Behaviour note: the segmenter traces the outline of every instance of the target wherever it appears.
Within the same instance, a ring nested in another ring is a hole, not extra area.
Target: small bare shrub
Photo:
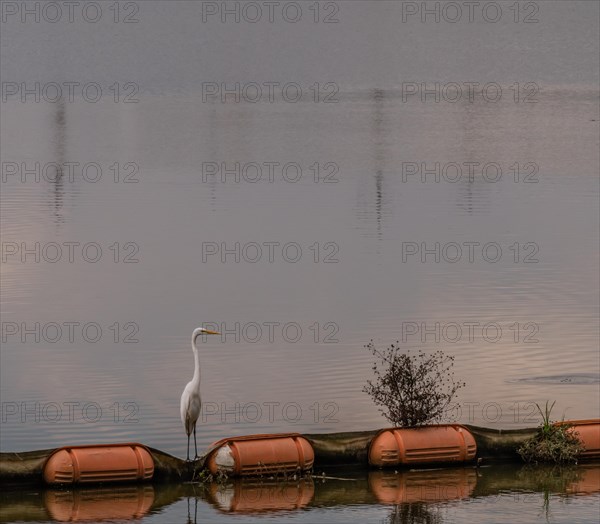
[[[377,358],[372,368],[375,376],[374,382],[369,379],[363,390],[369,394],[385,418],[395,426],[417,426],[438,421],[442,418],[458,390],[465,386],[465,382],[455,382],[453,371],[454,357],[446,355],[441,350],[427,355],[421,351],[415,354],[401,352],[398,342],[381,351],[377,349],[371,340],[365,347]]]

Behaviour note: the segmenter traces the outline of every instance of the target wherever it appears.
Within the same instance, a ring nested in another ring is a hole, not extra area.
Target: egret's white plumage
[[[189,460],[189,442],[192,431],[194,435],[195,457],[198,458],[196,439],[196,423],[201,411],[200,380],[200,367],[198,351],[196,344],[197,337],[203,334],[219,334],[218,332],[212,331],[202,328],[196,328],[193,333],[192,338],[192,346],[194,357],[194,374],[192,379],[186,386],[182,394],[180,404],[180,409],[181,419],[187,435],[187,460]]]

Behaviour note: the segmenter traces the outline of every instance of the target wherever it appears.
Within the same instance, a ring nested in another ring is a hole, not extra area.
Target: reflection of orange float
[[[287,511],[305,507],[312,499],[314,495],[314,485],[312,480],[303,479],[299,482],[289,483],[285,482],[267,483],[249,482],[245,480],[239,480],[230,485],[221,486],[215,483],[211,484],[209,491],[210,500],[220,511],[246,514],[279,511]]]
[[[584,446],[584,451],[580,453],[579,458],[583,460],[598,459],[600,458],[600,419],[590,419],[586,420],[563,421],[556,424],[568,424],[573,426],[570,431],[577,433]]]
[[[470,496],[474,490],[477,482],[477,472],[473,469],[460,469],[448,470],[431,470],[392,472],[388,471],[369,471],[369,487],[380,503],[385,504],[392,504],[445,501],[461,499]]]
[[[224,473],[230,476],[244,476],[302,472],[312,469],[314,461],[314,451],[308,440],[298,434],[261,434],[223,439],[213,444],[213,448],[207,458],[207,466],[212,474]]]
[[[596,467],[579,467],[575,470],[579,478],[566,487],[566,492],[572,494],[587,494],[600,492],[600,468]]]
[[[49,457],[44,467],[44,480],[50,484],[65,484],[111,482],[138,481],[148,480],[152,478],[154,471],[154,462],[148,449],[140,444],[132,443],[118,444],[64,447],[57,450]]]
[[[52,519],[63,522],[76,521],[125,520],[141,518],[148,513],[154,501],[154,489],[150,486],[127,486],[117,490],[113,488],[99,489],[82,489],[63,491],[50,490],[45,492],[44,499],[45,505]]]
[[[383,430],[376,435],[371,442],[369,450],[369,464],[380,467],[387,467],[404,465],[455,463],[466,462],[474,459],[477,451],[476,443],[474,438],[467,428],[454,424],[412,428],[394,428]]]

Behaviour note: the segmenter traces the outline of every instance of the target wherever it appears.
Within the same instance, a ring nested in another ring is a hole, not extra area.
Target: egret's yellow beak
[[[215,331],[207,330],[206,331],[205,329],[204,334],[213,335],[220,335],[220,333]]]

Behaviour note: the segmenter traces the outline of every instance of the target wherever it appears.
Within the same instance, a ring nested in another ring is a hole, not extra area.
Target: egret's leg
[[[196,426],[194,426],[194,431],[193,429],[194,436],[195,454],[195,459],[198,458],[197,448],[196,439]]]
[[[189,446],[190,440],[190,436],[188,433],[187,440],[187,459],[185,460],[189,461],[190,460],[189,457]]]

